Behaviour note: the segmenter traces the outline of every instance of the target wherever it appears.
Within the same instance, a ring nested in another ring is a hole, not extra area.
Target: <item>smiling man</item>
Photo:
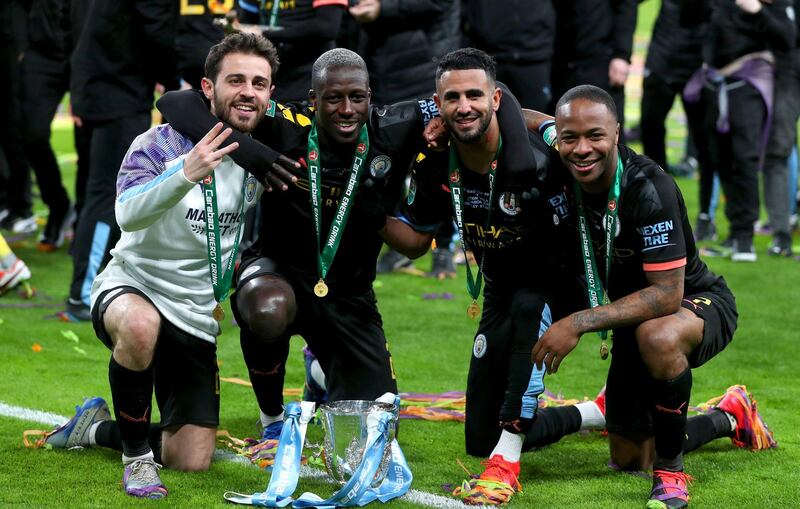
[[[261,412],[264,438],[278,438],[283,420],[283,380],[291,335],[301,335],[318,358],[326,379],[329,399],[374,399],[398,388],[372,285],[378,254],[391,229],[386,217],[400,196],[406,174],[419,151],[424,147],[423,127],[437,112],[433,100],[408,101],[381,108],[370,105],[369,76],[363,59],[352,51],[337,48],[320,55],[313,67],[309,97],[311,105],[270,103],[264,122],[253,132],[253,138],[303,163],[308,172],[282,186],[285,190],[263,199],[259,243],[244,253],[236,278],[237,291],[232,299],[234,313],[241,328],[241,346]],[[191,137],[200,137],[215,121],[196,92],[167,93],[157,105],[176,127]],[[233,154],[238,158],[258,160],[265,146],[234,131],[232,138],[240,140],[240,149]]]
[[[211,102],[211,113],[218,122],[196,145],[167,124],[156,126],[135,139],[125,156],[117,181],[116,217],[123,234],[112,253],[113,258],[92,285],[92,319],[97,336],[112,352],[108,372],[116,420],[112,422],[107,404],[101,397],[86,400],[71,420],[48,435],[45,442],[55,447],[102,445],[123,450],[123,489],[134,497],[161,498],[168,494],[158,475],[159,462],[177,470],[191,471],[206,470],[211,462],[219,416],[219,386],[215,344],[223,314],[219,303],[227,297],[246,210],[255,205],[262,190],[256,179],[227,156],[239,145],[220,146],[232,129],[223,130],[221,119],[246,132],[252,131],[264,116],[273,87],[272,78],[278,65],[277,52],[270,42],[257,35],[231,35],[212,48],[206,62],[206,76],[202,81],[203,93]],[[160,426],[150,429],[153,389],[161,415]]]
[[[606,416],[612,462],[624,470],[646,470],[653,467],[654,478],[648,508],[679,508],[688,505],[687,477],[684,473],[682,451],[695,448],[711,439],[736,433],[739,440],[759,432],[765,448],[775,444],[748,399],[745,410],[736,409],[734,419],[748,416],[749,422],[729,421],[726,413],[716,412],[703,432],[695,428],[683,444],[687,429],[687,413],[692,383],[692,369],[700,366],[722,351],[731,340],[738,320],[734,297],[721,277],[711,273],[698,256],[681,193],[674,181],[655,163],[618,143],[619,129],[614,102],[607,93],[596,87],[586,85],[573,88],[559,100],[556,110],[556,129],[560,158],[575,181],[572,198],[577,212],[581,239],[580,250],[589,286],[589,300],[594,306],[555,322],[539,340],[532,352],[534,362],[554,374],[585,332],[613,331],[613,355],[607,379]],[[720,409],[730,412],[735,406],[730,398]]]
[[[538,415],[538,396],[544,391],[544,370],[534,368],[529,351],[553,320],[580,306],[569,301],[578,293],[577,278],[569,274],[568,252],[562,248],[572,245],[573,230],[564,187],[570,176],[551,169],[548,147],[537,134],[528,134],[515,99],[516,115],[498,116],[501,103],[511,99],[497,84],[494,59],[482,51],[467,47],[442,56],[437,70],[435,98],[450,135],[450,152],[427,152],[417,161],[412,178],[412,190],[401,211],[404,231],[397,235],[411,246],[428,244],[441,221],[456,221],[463,249],[472,251],[478,263],[468,267],[467,285],[472,301],[467,312],[472,319],[481,318],[474,337],[466,393],[465,443],[467,454],[489,457],[479,478],[468,481],[453,492],[470,505],[499,504],[508,502],[520,488],[521,451],[532,448],[526,437]],[[482,315],[479,306],[482,280],[486,282]]]

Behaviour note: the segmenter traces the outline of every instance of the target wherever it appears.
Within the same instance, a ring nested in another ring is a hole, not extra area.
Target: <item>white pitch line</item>
[[[10,405],[0,401],[0,416],[9,417],[54,426],[58,426],[68,421],[68,417],[44,411]],[[406,501],[438,509],[470,509],[470,507],[457,500],[448,497],[412,489],[401,498]],[[230,461],[247,467],[260,468],[247,459],[224,449],[215,449],[214,460]],[[300,472],[301,477],[333,482],[327,474],[321,470],[302,465]]]
[[[38,410],[15,406],[0,402],[0,415],[43,424],[47,424],[53,426],[59,426],[70,419],[67,417],[52,413]]]

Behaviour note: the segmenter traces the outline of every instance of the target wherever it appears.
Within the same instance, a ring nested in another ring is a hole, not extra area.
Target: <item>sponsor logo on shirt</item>
[[[554,214],[554,224],[559,224],[560,220],[570,217],[567,197],[565,192],[562,192],[547,199],[548,203],[553,210]]]
[[[238,225],[243,219],[243,214],[239,214],[238,212],[223,212],[218,215],[220,236],[235,234]],[[185,216],[185,220],[189,223],[190,228],[193,233],[201,235],[205,235],[206,223],[206,213],[205,209],[189,208]]]
[[[637,232],[641,235],[644,247],[642,251],[647,251],[662,248],[667,246],[676,245],[670,241],[670,236],[674,229],[673,220],[667,220],[638,228]]]
[[[418,104],[420,108],[424,125],[428,124],[430,120],[439,115],[439,111],[433,99],[429,99],[425,100],[418,100]]]

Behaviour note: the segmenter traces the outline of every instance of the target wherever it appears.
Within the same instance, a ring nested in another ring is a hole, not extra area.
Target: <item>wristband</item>
[[[539,132],[541,133],[542,137],[547,144],[552,147],[555,147],[557,143],[557,137],[555,125],[555,121],[549,120],[543,123],[539,128]]]

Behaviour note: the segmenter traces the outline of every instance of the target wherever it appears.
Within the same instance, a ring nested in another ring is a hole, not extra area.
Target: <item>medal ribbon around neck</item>
[[[466,259],[467,249],[464,232],[463,215],[464,206],[463,191],[461,184],[461,175],[458,165],[459,158],[455,146],[451,142],[449,154],[449,183],[460,243]],[[477,300],[481,292],[483,280],[483,268],[486,249],[483,250],[476,277],[473,277],[468,258],[466,264],[467,278],[466,282],[468,292],[472,298],[472,302],[468,308],[468,317],[475,319],[480,311]],[[502,138],[499,138],[497,151],[489,167],[489,199],[486,228],[490,226],[492,212],[497,163],[502,147]]]
[[[323,297],[327,295],[328,289],[324,281],[336,255],[359,184],[365,161],[370,145],[368,132],[366,124],[361,127],[352,161],[350,175],[344,193],[341,197],[324,246],[320,246],[322,233],[322,187],[321,158],[316,123],[312,120],[312,126],[308,138],[308,149],[309,187],[312,211],[317,243],[317,260],[319,281],[313,290],[318,297]]]
[[[243,171],[243,178],[241,196],[241,204],[239,210],[239,223],[237,227],[233,248],[223,269],[222,254],[222,239],[220,234],[215,176],[213,172],[202,181],[202,185],[206,216],[205,224],[207,247],[207,255],[214,298],[218,303],[214,311],[214,318],[220,321],[224,318],[224,313],[220,316],[222,309],[219,304],[227,298],[231,285],[233,273],[233,267],[238,251],[242,226],[244,222],[244,213],[247,173]]]
[[[613,247],[616,229],[623,170],[622,158],[618,151],[617,162],[613,184],[609,190],[604,220],[605,240],[605,283],[600,283],[589,228],[583,204],[581,187],[577,181],[573,182],[579,221],[579,232],[581,240],[581,251],[586,275],[589,303],[592,308],[610,303],[607,292],[609,286],[611,265],[613,256]],[[608,330],[602,330],[597,332],[601,340],[600,353],[601,359],[606,359],[608,355],[608,348],[605,342]]]

